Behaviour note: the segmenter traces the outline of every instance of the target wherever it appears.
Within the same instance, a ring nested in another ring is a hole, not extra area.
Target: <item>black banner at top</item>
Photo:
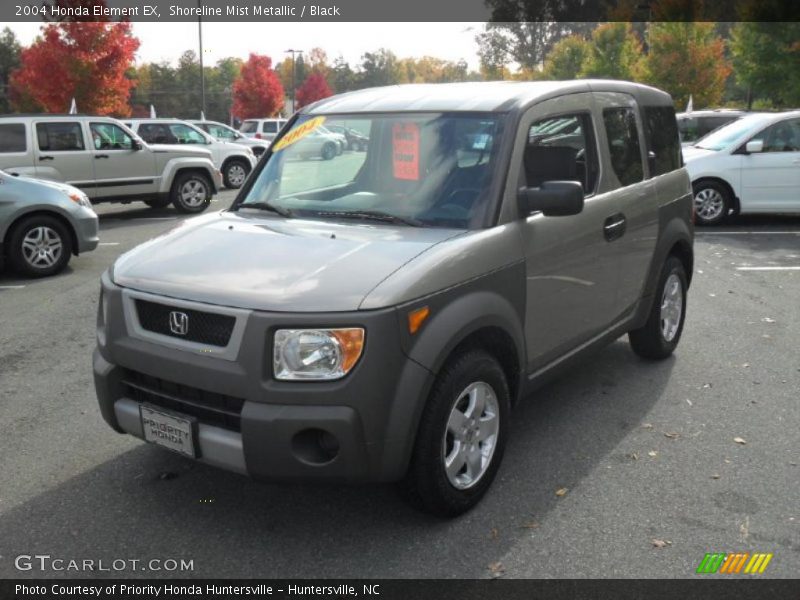
[[[240,21],[287,22],[473,22],[477,21],[522,22],[687,21],[800,21],[800,3],[796,0],[446,0],[263,0],[3,0],[0,4],[0,22],[127,20],[137,22],[176,22],[187,21],[232,22]]]

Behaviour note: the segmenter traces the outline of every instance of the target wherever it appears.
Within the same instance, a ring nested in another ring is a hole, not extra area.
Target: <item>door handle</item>
[[[604,236],[607,241],[613,241],[623,236],[626,230],[626,217],[621,213],[617,213],[607,218],[604,223],[603,230]]]
[[[105,154],[96,154],[95,157],[97,159],[108,159],[109,157],[109,155]]]
[[[44,156],[40,156],[39,159],[41,161],[50,160],[54,160],[54,158],[53,156],[45,155]]]

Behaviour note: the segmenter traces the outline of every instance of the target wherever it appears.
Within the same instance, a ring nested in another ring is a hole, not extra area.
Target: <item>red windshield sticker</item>
[[[395,123],[392,128],[393,150],[393,174],[396,179],[419,181],[419,162],[420,134],[418,125],[414,123]]]

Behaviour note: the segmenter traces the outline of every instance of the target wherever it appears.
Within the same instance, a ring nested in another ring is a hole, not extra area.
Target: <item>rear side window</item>
[[[587,196],[595,191],[599,170],[591,117],[587,114],[574,114],[549,118],[533,123],[528,132],[528,141],[523,157],[525,178],[527,187],[538,187],[546,181],[577,181],[581,183]]]
[[[246,121],[240,126],[240,131],[244,133],[253,133],[257,131],[258,127],[258,121]]]
[[[678,169],[682,166],[680,141],[673,107],[645,107],[644,115],[648,152],[654,156],[654,168],[651,176],[661,175]]]
[[[24,124],[4,124],[0,126],[0,153],[9,153],[26,152],[27,148]]]
[[[603,110],[603,117],[609,145],[609,151],[612,167],[621,185],[625,187],[643,180],[643,168],[639,140],[634,111],[631,107],[624,108],[609,108]]]
[[[277,133],[278,129],[278,125],[277,122],[271,121],[265,121],[263,124],[263,133]]]
[[[46,151],[81,151],[85,150],[83,135],[80,124],[76,122],[51,122],[47,123],[38,123],[36,126],[39,150]]]

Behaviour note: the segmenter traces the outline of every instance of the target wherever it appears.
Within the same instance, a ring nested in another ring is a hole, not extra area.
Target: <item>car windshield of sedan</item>
[[[273,143],[268,161],[237,210],[248,208],[270,210],[288,217],[354,219],[427,227],[478,228],[484,221],[489,207],[503,117],[489,113],[395,113],[377,115],[305,116],[297,120],[287,132]],[[337,131],[352,131],[358,134],[356,143],[343,134]]]
[[[757,131],[770,120],[770,115],[758,114],[754,114],[745,117],[715,130],[695,143],[695,147],[709,150],[718,151],[722,150],[752,134]]]

